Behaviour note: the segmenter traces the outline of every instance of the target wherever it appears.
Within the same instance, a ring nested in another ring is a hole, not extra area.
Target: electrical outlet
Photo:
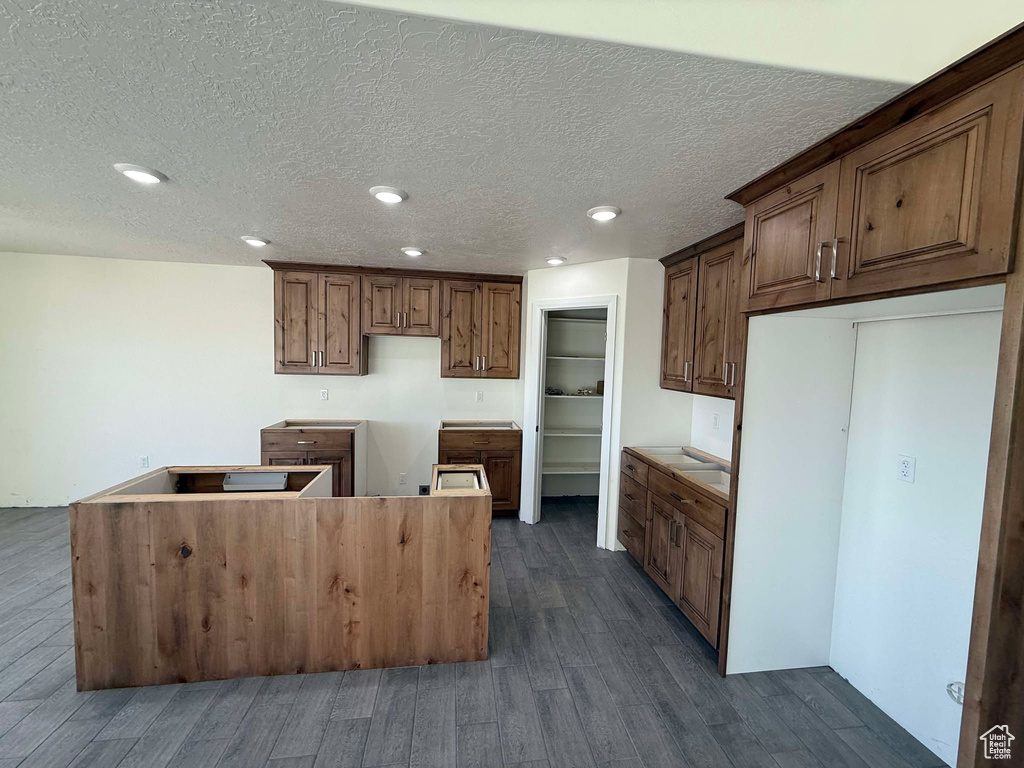
[[[720,427],[720,414],[714,412],[712,419],[712,425],[713,429],[718,430]]]
[[[139,460],[139,464],[140,468],[147,468],[150,466],[149,455],[140,456]]]
[[[916,467],[916,458],[904,455],[898,455],[898,479],[904,482],[911,483],[915,483]]]
[[[399,485],[406,485],[407,483],[407,473],[399,473]]]
[[[320,400],[325,401],[329,399],[329,390],[327,389],[321,389],[320,392]]]
[[[484,392],[482,391],[476,391],[475,401],[479,403],[484,401]]]
[[[429,484],[422,484],[418,486],[419,494],[421,496],[427,496],[430,492],[430,488]]]

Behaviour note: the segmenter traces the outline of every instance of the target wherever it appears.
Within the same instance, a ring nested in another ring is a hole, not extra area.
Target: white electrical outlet
[[[139,460],[139,464],[140,468],[147,468],[150,466],[149,459],[149,455],[140,456]]]
[[[720,428],[720,414],[714,412],[712,419],[712,427],[716,430]]]
[[[406,485],[407,483],[407,473],[399,473],[399,485]]]
[[[320,392],[320,400],[325,401],[329,399],[329,390],[327,389],[321,389]]]
[[[916,467],[916,458],[904,455],[898,455],[898,479],[904,482],[911,483],[915,483]]]
[[[476,395],[475,398],[476,402],[483,402],[484,398],[484,392],[482,391],[476,391]]]

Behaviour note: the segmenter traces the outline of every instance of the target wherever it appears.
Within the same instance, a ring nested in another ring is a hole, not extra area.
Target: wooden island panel
[[[177,501],[159,503],[80,503],[70,507],[77,676],[80,690],[272,675],[480,660],[487,659],[491,500],[489,496]]]

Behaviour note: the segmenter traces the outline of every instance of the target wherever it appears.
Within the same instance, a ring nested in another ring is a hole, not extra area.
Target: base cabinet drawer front
[[[714,647],[718,647],[718,628],[721,603],[721,588],[724,554],[724,541],[707,529],[689,518],[684,516],[680,538],[681,561],[678,591],[674,599],[679,608]]]
[[[439,430],[439,447],[443,450],[451,450],[455,449],[480,451],[487,450],[521,450],[522,442],[522,431],[514,430]]]
[[[650,491],[661,496],[665,501],[675,506],[685,514],[711,530],[717,535],[725,536],[726,508],[709,500],[684,483],[657,469],[651,469],[649,475],[649,486]]]
[[[307,430],[263,430],[261,434],[261,450],[266,451],[299,450],[305,451],[329,449],[334,450],[352,450],[352,435],[348,432]]]
[[[644,570],[657,585],[670,596],[676,594],[678,587],[678,573],[680,562],[677,531],[679,512],[653,493],[649,493],[645,548]]]
[[[620,508],[617,537],[619,542],[625,547],[627,552],[642,566],[644,565],[645,529],[632,517]]]
[[[837,229],[840,238],[838,279],[833,282],[832,297],[851,296],[1006,273],[1011,264],[1024,112],[1024,69],[1018,68],[848,154],[842,160]]]
[[[647,505],[647,493],[646,489],[626,474],[620,473],[619,506],[640,525],[646,525]]]
[[[621,472],[635,481],[641,486],[646,488],[648,485],[648,464],[625,452],[621,452],[620,465]]]

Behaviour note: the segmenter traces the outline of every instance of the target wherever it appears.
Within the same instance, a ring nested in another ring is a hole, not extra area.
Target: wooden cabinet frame
[[[456,378],[519,378],[521,327],[521,285],[461,280],[443,280],[441,287],[441,376]]]
[[[277,271],[275,275],[275,373],[362,375],[366,373],[366,362],[359,324],[360,289],[358,276],[307,272]]]

